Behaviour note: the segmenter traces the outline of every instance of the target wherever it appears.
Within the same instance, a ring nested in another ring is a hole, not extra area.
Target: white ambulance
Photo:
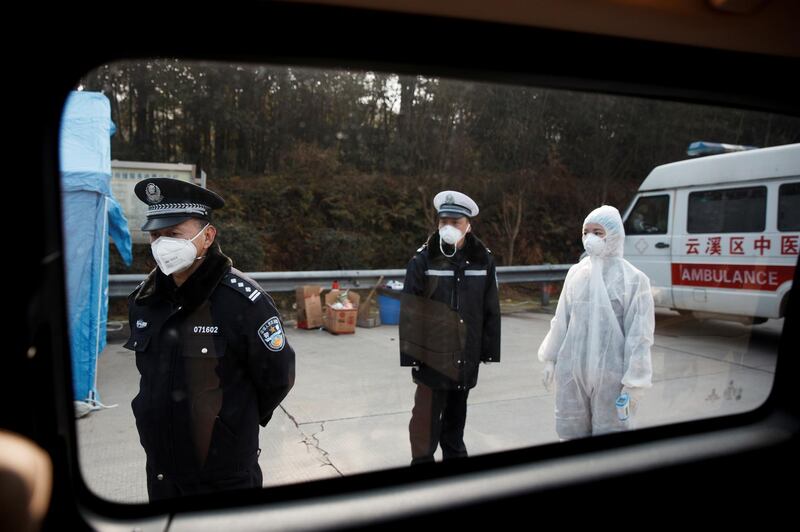
[[[703,317],[751,318],[755,324],[771,318],[783,317],[797,262],[800,245],[800,143],[703,157],[657,166],[646,178],[624,215],[626,235],[624,256],[650,278],[656,305]]]

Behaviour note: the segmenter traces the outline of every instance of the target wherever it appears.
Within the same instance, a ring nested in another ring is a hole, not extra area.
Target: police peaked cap
[[[479,213],[478,205],[467,195],[457,191],[447,190],[439,193],[434,197],[433,204],[437,211],[440,218],[455,218],[466,217],[471,218],[475,216]]]
[[[180,224],[187,220],[194,218],[210,222],[212,211],[223,207],[225,202],[218,194],[188,182],[172,178],[151,178],[142,180],[135,185],[134,192],[141,201],[148,205],[147,220],[141,228],[142,231],[153,231]]]

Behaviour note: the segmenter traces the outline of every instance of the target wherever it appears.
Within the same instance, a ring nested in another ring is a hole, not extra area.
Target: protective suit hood
[[[622,257],[623,253],[625,236],[624,228],[619,211],[615,207],[604,205],[590,212],[583,222],[583,228],[589,223],[595,223],[601,225],[606,232],[605,240],[606,244],[601,257]]]

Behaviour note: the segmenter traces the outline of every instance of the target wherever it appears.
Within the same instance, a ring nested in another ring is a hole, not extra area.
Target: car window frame
[[[80,507],[89,514],[111,519],[148,518],[167,514],[256,505],[261,512],[276,509],[278,505],[335,497],[347,492],[355,497],[366,492],[412,486],[416,488],[449,483],[470,474],[499,473],[510,467],[545,466],[548,460],[587,457],[614,449],[673,442],[750,428],[757,433],[752,445],[767,445],[797,436],[796,413],[790,406],[788,376],[797,369],[783,335],[773,391],[767,401],[757,410],[724,418],[697,421],[617,435],[474,458],[458,464],[431,464],[413,472],[392,470],[305,485],[266,489],[252,493],[201,497],[144,506],[111,503],[95,496],[84,484],[78,472],[75,426],[69,407],[71,398],[69,356],[66,339],[63,265],[60,261],[61,237],[59,232],[60,208],[55,186],[48,188],[57,178],[57,136],[60,109],[72,82],[93,67],[125,56],[171,55],[185,57],[253,61],[351,69],[365,66],[377,70],[542,86],[552,88],[601,91],[621,95],[668,98],[675,100],[799,114],[797,102],[788,96],[796,85],[776,83],[778,90],[770,93],[754,84],[730,85],[731,75],[714,77],[715,68],[699,79],[673,75],[684,59],[744,63],[744,70],[753,74],[778,68],[791,64],[788,59],[765,57],[762,62],[748,54],[537,29],[410,15],[401,15],[333,8],[252,6],[250,15],[270,14],[299,22],[312,14],[341,29],[364,26],[380,27],[387,20],[420,32],[422,36],[449,29],[455,32],[455,41],[464,43],[480,29],[494,39],[480,39],[488,48],[473,58],[474,46],[448,52],[415,48],[412,53],[396,50],[374,53],[341,43],[322,51],[312,48],[266,50],[251,38],[235,43],[232,48],[214,48],[211,43],[193,42],[191,47],[178,39],[122,46],[114,53],[104,50],[62,64],[45,110],[46,124],[40,188],[41,208],[45,219],[42,234],[42,257],[52,257],[42,265],[40,292],[53,305],[48,309],[38,308],[38,318],[45,328],[33,335],[37,351],[48,360],[56,409],[54,414],[65,462],[71,465],[70,483]],[[628,47],[639,45],[655,55],[654,64],[665,58],[664,73],[647,68],[633,75],[605,61],[591,65],[599,57],[616,57]],[[552,46],[568,44],[558,61],[509,58],[501,55],[506,46],[526,42],[535,46],[553,38]],[[797,326],[795,297],[790,302],[785,331]],[[212,22],[215,29],[223,28],[229,19],[225,15]],[[580,61],[573,49],[582,50],[595,48]],[[73,45],[65,48],[71,53],[86,49]],[[321,24],[310,29],[324,30]]]

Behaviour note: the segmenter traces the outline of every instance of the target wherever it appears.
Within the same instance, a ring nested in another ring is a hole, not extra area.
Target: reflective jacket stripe
[[[455,272],[452,270],[425,270],[425,275],[432,276],[441,276],[446,277],[455,275]]]

